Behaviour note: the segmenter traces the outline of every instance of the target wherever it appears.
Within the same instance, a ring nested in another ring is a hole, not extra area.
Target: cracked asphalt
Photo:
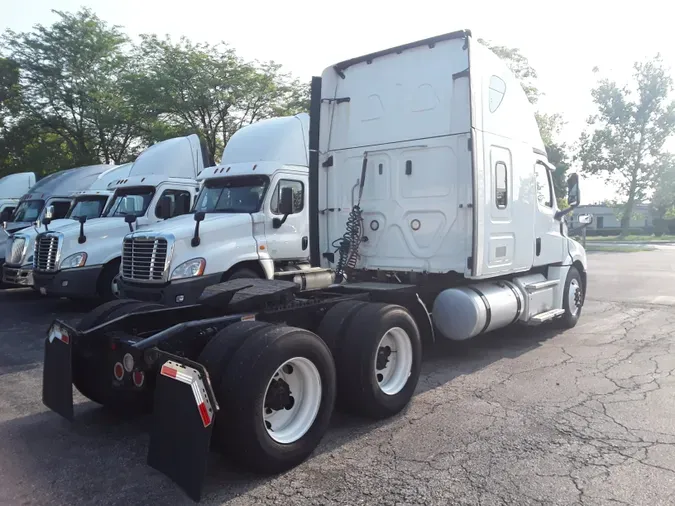
[[[416,395],[405,413],[375,424],[338,413],[318,450],[307,462],[282,476],[264,477],[241,473],[236,466],[212,453],[202,504],[264,505],[441,505],[675,505],[675,251],[660,250],[646,252],[589,254],[589,292],[578,327],[562,333],[548,327],[509,329],[459,344],[443,342],[426,351],[422,376]],[[0,291],[0,504],[192,504],[171,481],[145,464],[148,420],[118,419],[76,394],[76,422],[69,424],[41,404],[42,340],[52,318],[79,318],[78,310],[66,301],[44,300],[25,290]]]

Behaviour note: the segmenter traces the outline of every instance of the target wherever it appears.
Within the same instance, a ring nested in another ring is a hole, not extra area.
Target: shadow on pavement
[[[71,424],[54,413],[46,411],[0,423],[0,451],[10,458],[3,459],[14,463],[10,469],[0,469],[0,481],[6,484],[0,494],[0,503],[15,503],[30,499],[32,503],[80,504],[85,503],[108,504],[137,503],[140,497],[145,505],[169,501],[173,504],[193,504],[170,480],[146,464],[150,417],[131,419],[118,418],[89,401],[76,405],[76,420]],[[559,332],[550,327],[530,328],[515,327],[460,343],[442,341],[426,350],[421,379],[415,395],[420,394],[452,381],[459,376],[472,374],[498,360],[517,357],[537,347]],[[202,503],[224,503],[274,479],[240,472],[234,463],[211,451]],[[405,411],[393,418],[375,423],[338,412],[333,418],[331,428],[313,458],[365,436],[374,429],[394,423],[405,415]],[[43,342],[41,338],[31,341],[24,358],[9,358],[0,352],[0,373],[7,367],[39,367]],[[1,497],[11,491],[22,490],[21,483],[31,483],[26,497]],[[14,342],[13,348],[23,349]],[[34,394],[39,399],[40,391]]]

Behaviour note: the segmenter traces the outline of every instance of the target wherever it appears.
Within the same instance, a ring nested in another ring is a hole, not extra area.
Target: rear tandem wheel
[[[312,453],[327,430],[333,410],[335,397],[335,369],[330,350],[318,336],[304,329],[258,322],[240,322],[224,329],[208,343],[198,360],[207,366],[218,402],[225,415],[216,419],[213,436],[215,447],[225,455],[255,471],[265,473],[278,473],[297,466]]]

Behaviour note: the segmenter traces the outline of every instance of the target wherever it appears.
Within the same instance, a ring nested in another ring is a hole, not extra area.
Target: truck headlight
[[[85,265],[87,259],[87,255],[85,252],[81,252],[69,256],[62,261],[59,268],[64,269],[78,268]]]
[[[206,263],[205,259],[201,258],[196,258],[187,261],[181,264],[173,270],[172,274],[170,279],[178,279],[194,277],[201,276],[204,271]]]

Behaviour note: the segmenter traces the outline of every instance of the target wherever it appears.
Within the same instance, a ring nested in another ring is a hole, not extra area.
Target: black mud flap
[[[76,334],[75,330],[56,319],[51,326],[45,340],[45,348],[43,374],[42,398],[45,405],[52,410],[70,421],[73,420],[72,360],[72,346]]]
[[[148,456],[148,464],[166,475],[185,491],[192,500],[197,501],[201,500],[201,491],[206,469],[212,431],[218,407],[205,369],[202,365],[182,358],[172,356],[162,366],[156,382],[153,412],[153,419]]]

